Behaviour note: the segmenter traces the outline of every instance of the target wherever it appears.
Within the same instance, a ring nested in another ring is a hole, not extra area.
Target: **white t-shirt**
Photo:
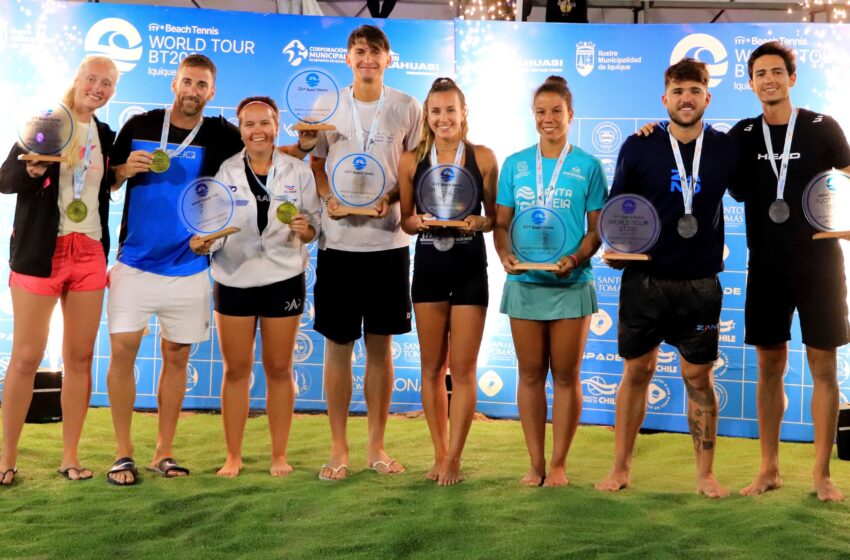
[[[89,126],[95,126],[93,133],[89,167],[86,175],[81,199],[85,204],[88,211],[84,220],[77,223],[68,219],[66,211],[68,206],[74,199],[74,171],[65,163],[60,163],[59,191],[58,202],[60,215],[59,236],[74,233],[81,233],[99,241],[102,235],[102,228],[98,208],[98,197],[100,186],[104,171],[103,166],[103,158],[96,127],[93,121],[86,123],[75,122],[77,138],[77,166],[82,163],[85,153],[85,144],[88,136]]]
[[[415,98],[385,85],[385,100],[373,143],[367,153],[378,161],[386,175],[386,191],[395,188],[398,182],[398,162],[402,153],[415,148],[419,141],[419,130],[421,115],[421,107]],[[400,229],[400,206],[396,203],[385,218],[379,219],[361,216],[351,216],[338,220],[332,220],[323,212],[319,247],[356,252],[367,252],[393,249],[409,246],[409,236]],[[363,152],[363,145],[370,130],[376,113],[378,102],[356,102],[365,138],[357,139],[349,86],[340,90],[339,109],[327,123],[335,126],[336,130],[320,134],[315,150],[315,156],[326,158],[326,171],[330,183],[334,166],[348,154]]]

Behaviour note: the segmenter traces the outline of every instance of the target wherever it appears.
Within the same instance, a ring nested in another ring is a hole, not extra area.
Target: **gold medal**
[[[150,166],[150,171],[157,173],[162,173],[168,170],[170,166],[170,158],[164,150],[157,149],[152,152],[153,160]]]
[[[88,212],[86,204],[81,200],[74,200],[66,207],[66,216],[72,221],[76,223],[82,222],[86,217]]]
[[[277,207],[276,212],[276,216],[279,221],[285,224],[289,224],[292,220],[294,216],[298,213],[297,207],[291,202],[283,202]]]

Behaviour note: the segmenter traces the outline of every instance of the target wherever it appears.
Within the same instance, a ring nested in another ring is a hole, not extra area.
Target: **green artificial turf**
[[[93,409],[80,447],[84,463],[95,471],[95,480],[71,484],[54,473],[60,458],[60,425],[27,426],[23,434],[17,485],[0,489],[0,557],[7,558],[492,558],[793,558],[850,558],[850,504],[821,504],[810,492],[812,445],[782,444],[785,488],[757,498],[732,497],[715,502],[695,495],[691,439],[678,433],[639,436],[631,489],[616,495],[598,493],[592,487],[610,468],[614,435],[607,427],[580,427],[567,466],[572,485],[558,489],[521,487],[517,482],[528,466],[519,423],[511,421],[475,421],[465,455],[465,483],[444,489],[423,478],[431,463],[431,445],[424,419],[391,417],[387,432],[387,449],[407,466],[407,474],[385,478],[365,469],[365,418],[349,420],[352,475],[344,484],[317,481],[318,467],[325,461],[329,438],[325,416],[297,416],[288,451],[295,473],[280,480],[268,475],[268,436],[265,416],[249,419],[245,444],[245,469],[238,479],[221,479],[214,474],[225,453],[219,415],[189,414],[181,419],[176,446],[177,459],[194,471],[187,480],[164,480],[144,471],[140,485],[123,489],[106,484],[104,473],[114,457],[109,410]],[[749,482],[758,467],[757,441],[721,438],[715,471],[720,481],[736,491]],[[155,437],[155,416],[135,415],[134,433],[140,466],[149,462]],[[849,465],[835,459],[832,472],[837,483],[850,495]]]

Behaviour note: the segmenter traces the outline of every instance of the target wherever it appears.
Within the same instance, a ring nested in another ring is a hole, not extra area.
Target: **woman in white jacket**
[[[227,451],[226,461],[216,474],[235,478],[243,467],[241,449],[249,405],[250,380],[254,358],[255,335],[258,321],[262,338],[262,360],[267,386],[267,410],[271,436],[272,459],[270,472],[274,476],[286,476],[293,470],[285,456],[294,408],[295,388],[292,370],[294,344],[305,297],[305,268],[309,260],[307,244],[316,237],[320,226],[320,205],[312,173],[307,163],[276,151],[279,112],[274,101],[267,97],[249,97],[240,102],[236,112],[245,149],[222,164],[215,179],[231,187],[237,203],[231,225],[242,230],[222,240],[203,243],[196,237],[189,242],[195,253],[211,252],[215,318],[223,362],[222,411]]]

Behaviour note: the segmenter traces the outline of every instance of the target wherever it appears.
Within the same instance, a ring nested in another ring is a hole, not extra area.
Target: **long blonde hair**
[[[431,93],[452,92],[456,92],[460,101],[462,111],[466,111],[467,107],[464,95],[462,91],[453,79],[446,77],[436,78],[432,85],[424,102],[423,115],[421,126],[420,142],[416,150],[416,159],[417,163],[430,156],[430,150],[433,145],[435,136],[428,123],[429,100]],[[460,126],[460,141],[467,144],[468,123],[465,115]]]
[[[99,55],[88,55],[79,64],[74,80],[63,96],[61,102],[64,105],[72,112],[71,117],[75,118],[74,114],[75,104],[74,100],[76,92],[76,82],[81,76],[88,65],[94,63],[101,63],[111,67],[115,74],[117,83],[120,73],[117,67],[112,59],[108,57]],[[69,167],[73,168],[80,162],[79,149],[80,145],[76,133],[66,149],[69,159]],[[96,126],[93,121],[89,126]]]

